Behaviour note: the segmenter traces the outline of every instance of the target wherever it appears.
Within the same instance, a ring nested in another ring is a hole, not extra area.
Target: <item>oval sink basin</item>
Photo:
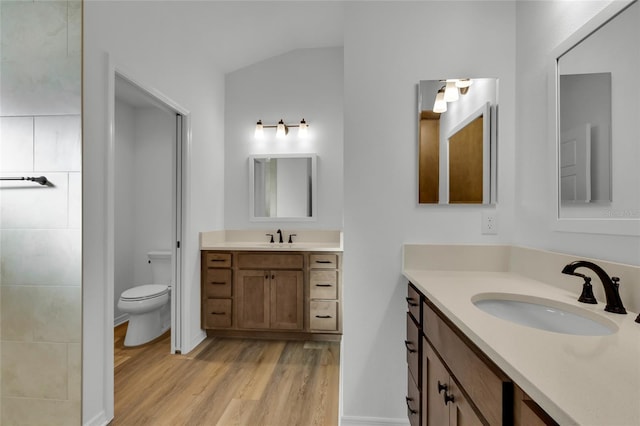
[[[573,335],[594,336],[610,335],[616,332],[618,328],[616,324],[607,319],[589,311],[577,307],[552,300],[530,296],[502,293],[486,293],[477,295],[472,298],[472,303],[481,310],[496,317],[525,326],[553,332]]]

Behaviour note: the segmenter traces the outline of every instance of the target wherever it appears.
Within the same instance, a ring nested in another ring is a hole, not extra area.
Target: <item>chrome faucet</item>
[[[278,234],[279,234],[279,243],[283,243],[284,241],[283,242],[283,237],[281,229],[279,229],[275,232]]]
[[[620,314],[627,314],[626,310],[624,307],[619,294],[619,278],[615,277],[611,277],[599,266],[589,261],[579,260],[566,265],[563,269],[561,273],[585,278],[585,275],[574,272],[578,268],[583,267],[593,270],[599,278],[603,285],[606,298],[606,304],[605,311]]]

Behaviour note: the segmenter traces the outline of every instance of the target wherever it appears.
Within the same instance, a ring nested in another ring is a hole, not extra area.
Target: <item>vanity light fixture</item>
[[[472,84],[472,80],[468,78],[463,79],[452,79],[440,80],[444,85],[437,93],[434,104],[433,112],[442,113],[447,111],[447,102],[454,102],[458,100],[460,95],[468,94],[469,88]]]
[[[438,113],[442,113],[447,111],[447,103],[444,98],[445,91],[445,87],[443,86],[438,92],[436,96],[433,108],[433,112]]]
[[[264,128],[276,128],[276,137],[280,138],[285,137],[288,133],[290,128],[295,127],[299,128],[298,133],[299,137],[306,137],[308,133],[308,124],[304,118],[297,124],[285,124],[282,118],[277,124],[273,125],[264,125],[260,119],[256,124],[255,133],[255,138],[260,138],[264,136]]]

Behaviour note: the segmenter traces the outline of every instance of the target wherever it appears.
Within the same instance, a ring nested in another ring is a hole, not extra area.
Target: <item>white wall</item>
[[[249,183],[248,156],[252,154],[317,153],[318,197],[318,220],[314,222],[295,222],[295,228],[330,229],[342,229],[343,187],[343,48],[317,48],[296,50],[226,74],[225,128],[225,229],[288,228],[293,222],[249,222]],[[292,128],[285,139],[275,139],[275,129],[265,129],[265,139],[254,138],[255,123],[260,119],[266,124],[276,124],[281,118],[288,124],[297,124],[303,117],[309,125],[309,137],[301,140],[297,135],[297,128]]]
[[[148,262],[147,252],[160,250],[170,251],[172,247],[172,217],[173,213],[172,188],[174,183],[173,168],[173,151],[175,144],[175,115],[165,110],[153,107],[134,107],[124,102],[116,101],[115,114],[115,236],[114,312],[115,324],[121,322],[127,317],[117,308],[118,300],[122,292],[134,286],[152,284],[151,266]]]
[[[511,2],[351,2],[345,6],[345,139],[344,316],[343,365],[343,425],[360,421],[373,423],[372,417],[385,422],[406,422],[406,354],[402,341],[405,333],[406,281],[401,275],[401,249],[403,243],[425,242],[472,243],[509,243],[513,233],[513,197],[515,129],[515,4]],[[418,147],[416,103],[416,86],[420,80],[432,80],[458,76],[499,78],[500,105],[498,150],[499,172],[498,205],[493,207],[418,205],[417,170]],[[481,236],[481,213],[484,209],[498,212],[499,232],[497,236]]]
[[[548,81],[553,60],[552,52],[563,41],[611,2],[607,1],[579,1],[573,2],[554,1],[550,2],[517,2],[517,57],[518,93],[517,116],[517,198],[515,215],[517,224],[514,240],[516,244],[594,258],[636,265],[640,264],[640,238],[632,236],[622,236],[552,231],[555,219],[555,165],[553,141],[549,141],[548,120],[549,101],[548,96]],[[625,166],[626,170],[637,170],[636,166]],[[631,283],[620,283],[623,287]],[[635,189],[627,185],[627,189]]]
[[[109,2],[92,1],[84,3],[85,32],[84,39],[84,147],[83,158],[86,172],[84,178],[84,218],[83,321],[83,415],[85,423],[98,424],[112,417],[112,395],[104,394],[105,384],[112,380],[113,371],[106,358],[112,351],[112,343],[105,340],[105,325],[106,269],[106,163],[109,131],[107,90],[109,58],[121,72],[140,83],[157,91],[190,112],[191,123],[191,143],[187,148],[189,166],[184,175],[187,194],[185,235],[182,242],[184,262],[185,307],[191,318],[182,328],[186,352],[203,337],[199,322],[200,286],[198,231],[222,229],[223,220],[223,174],[224,76],[211,65],[212,59],[207,53],[190,48],[171,32],[178,29],[175,23],[175,4],[155,2]]]

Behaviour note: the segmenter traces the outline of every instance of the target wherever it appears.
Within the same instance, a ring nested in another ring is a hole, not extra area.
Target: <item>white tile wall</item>
[[[54,186],[45,187],[29,182],[0,182],[0,424],[13,425],[33,424],[64,425],[81,423],[81,172],[81,1],[0,1],[0,173],[4,176],[47,176]]]

